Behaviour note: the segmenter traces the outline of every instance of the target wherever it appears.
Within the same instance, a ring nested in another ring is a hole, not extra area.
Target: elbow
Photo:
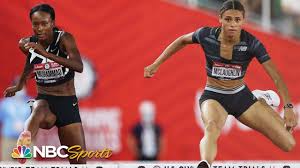
[[[184,46],[188,44],[191,44],[192,42],[190,38],[189,39],[188,35],[184,35],[180,36],[177,40],[179,41],[180,45]]]
[[[77,71],[77,72],[82,73],[83,71],[83,66],[80,66]]]
[[[83,72],[83,63],[80,63],[78,67],[76,68],[76,72],[81,73]]]
[[[181,36],[177,39],[179,44],[182,45],[186,45],[185,39],[184,36],[185,35]]]

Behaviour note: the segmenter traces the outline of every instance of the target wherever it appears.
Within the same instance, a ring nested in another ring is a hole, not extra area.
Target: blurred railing
[[[239,0],[245,5],[246,11],[246,16],[249,22],[253,22],[259,25],[266,31],[274,31],[279,32],[285,35],[292,36],[300,38],[300,0]],[[188,5],[193,7],[197,7],[201,8],[208,9],[217,13],[222,4],[226,0],[169,0],[176,2]]]

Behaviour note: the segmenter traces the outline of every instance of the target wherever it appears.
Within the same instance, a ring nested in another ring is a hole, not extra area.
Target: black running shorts
[[[247,109],[257,101],[257,99],[252,93],[247,86],[243,85],[243,86],[233,90],[221,90],[218,88],[214,88],[210,86],[206,86],[206,87],[199,101],[200,105],[206,100],[211,99],[215,100],[220,103],[227,112],[229,115],[233,115],[235,118],[239,118]]]
[[[55,96],[42,94],[38,94],[36,100],[40,100],[42,99],[47,101],[49,105],[49,107],[52,113],[54,113],[56,116],[56,121],[55,125],[58,127],[62,127],[70,124],[75,123],[81,122],[81,118],[79,112],[78,100],[76,96]]]

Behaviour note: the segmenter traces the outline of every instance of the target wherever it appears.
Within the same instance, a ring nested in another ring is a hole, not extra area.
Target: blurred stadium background
[[[164,139],[164,149],[160,156],[160,160],[166,161],[171,160],[179,161],[198,160],[200,156],[198,147],[199,141],[203,135],[198,106],[198,98],[205,86],[205,61],[202,50],[199,46],[189,46],[177,54],[163,65],[160,70],[153,79],[143,79],[143,68],[152,62],[172,40],[185,33],[192,32],[202,26],[218,26],[217,10],[223,0],[117,0],[90,0],[80,1],[66,0],[62,1],[46,0],[41,1],[37,0],[2,0],[0,4],[1,12],[1,68],[0,74],[1,78],[0,89],[3,92],[17,75],[21,74],[26,57],[18,50],[18,42],[21,37],[29,36],[32,32],[29,16],[29,10],[35,5],[42,2],[48,3],[54,7],[56,12],[56,25],[74,35],[81,53],[85,60],[85,72],[76,79],[76,86],[80,95],[80,109],[85,131],[87,148],[91,150],[100,149],[106,147],[113,150],[113,157],[108,160],[133,160],[134,157],[128,146],[127,141],[131,128],[139,119],[139,104],[145,100],[150,100],[155,103],[157,121],[162,127]],[[265,45],[273,60],[282,74],[289,89],[296,111],[300,110],[299,66],[300,30],[300,0],[244,0],[247,10],[247,23],[244,28],[259,38]],[[298,143],[295,149],[289,153],[282,152],[263,136],[238,123],[234,118],[229,117],[219,142],[219,151],[216,160],[300,160],[300,123],[294,133]],[[273,83],[256,60],[251,64],[245,79],[251,89],[276,89]],[[49,131],[40,131],[37,144],[59,145],[56,129]],[[36,95],[35,84],[32,78],[27,84],[28,92],[32,98]],[[277,110],[282,115],[282,105]]]

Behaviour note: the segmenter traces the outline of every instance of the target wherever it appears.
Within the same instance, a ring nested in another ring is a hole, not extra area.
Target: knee
[[[220,133],[221,129],[218,125],[216,121],[208,121],[205,127],[205,132],[208,133],[217,134],[218,135]]]
[[[295,139],[291,136],[291,138],[289,138],[287,143],[286,143],[282,149],[282,150],[286,152],[291,152],[289,151],[293,150],[296,145],[296,143]]]

